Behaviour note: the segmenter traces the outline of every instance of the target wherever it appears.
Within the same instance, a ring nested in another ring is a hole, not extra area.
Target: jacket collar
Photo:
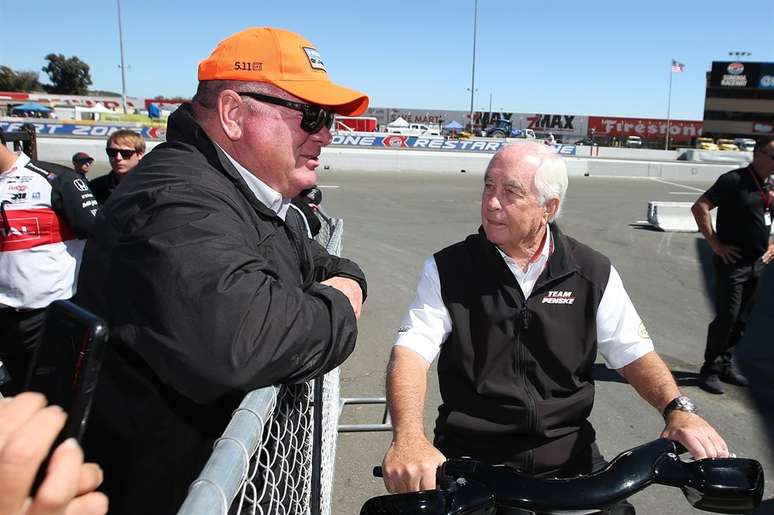
[[[573,259],[568,239],[559,228],[555,221],[549,224],[554,246],[553,252],[549,257],[546,267],[538,279],[533,290],[534,292],[542,285],[576,271],[577,267]],[[479,237],[485,248],[487,260],[497,277],[498,282],[511,285],[518,284],[499,252],[495,244],[488,241],[481,225],[478,230]]]
[[[233,183],[254,209],[267,216],[278,217],[276,213],[267,206],[258,200],[222,149],[212,141],[205,131],[198,123],[193,116],[191,104],[186,102],[171,114],[168,121],[167,134],[167,141],[172,142],[176,141],[193,146],[202,154],[211,166],[219,171]]]
[[[536,287],[541,284],[576,271],[577,267],[573,259],[568,239],[559,228],[555,221],[549,224],[554,244],[554,251],[549,257],[546,268],[541,276],[538,280]]]

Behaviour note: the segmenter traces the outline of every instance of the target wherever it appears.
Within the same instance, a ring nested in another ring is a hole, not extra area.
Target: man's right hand
[[[407,441],[403,440],[399,441],[394,440],[386,454],[382,464],[384,485],[389,493],[404,493],[423,490],[431,490],[436,488],[436,469],[446,461],[446,457],[437,449],[423,435]]]
[[[349,300],[356,318],[359,320],[363,302],[363,293],[359,284],[354,280],[346,277],[334,276],[320,283],[335,288],[345,295]]]
[[[740,249],[734,246],[728,245],[717,240],[710,242],[710,246],[715,254],[718,255],[725,264],[734,264],[741,256]]]

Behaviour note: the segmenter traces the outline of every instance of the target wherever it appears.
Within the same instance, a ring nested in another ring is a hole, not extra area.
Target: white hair
[[[540,205],[545,205],[548,200],[555,198],[559,200],[559,204],[556,211],[549,221],[552,222],[559,217],[568,185],[568,178],[566,166],[563,159],[557,155],[548,155],[544,154],[542,156],[542,162],[535,172],[534,178],[534,182],[538,195],[537,199]]]

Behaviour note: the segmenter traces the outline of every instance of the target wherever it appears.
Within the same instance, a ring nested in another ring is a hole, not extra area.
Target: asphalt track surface
[[[707,325],[713,314],[699,259],[702,238],[697,234],[663,233],[631,225],[645,218],[647,203],[652,200],[692,201],[711,184],[689,180],[663,181],[648,179],[583,177],[571,179],[560,225],[565,232],[606,254],[616,266],[662,357],[678,379],[683,393],[696,400],[702,415],[715,426],[737,455],[760,459],[767,473],[765,504],[757,513],[774,513],[773,456],[754,405],[747,390],[728,385],[726,394],[717,396],[705,393],[695,385],[702,359]],[[482,174],[441,173],[411,174],[348,173],[329,171],[319,173],[325,211],[345,219],[344,255],[360,263],[368,278],[369,290],[360,323],[357,348],[342,368],[341,397],[383,396],[384,372],[397,327],[413,295],[423,260],[435,251],[477,230],[479,223]],[[615,373],[598,363],[596,367],[596,401],[592,416],[601,450],[606,457],[657,438],[663,427],[661,416]],[[390,433],[340,433],[337,453],[332,514],[356,514],[367,497],[386,494],[381,479],[371,477],[372,466],[380,464],[390,440]],[[631,499],[640,514],[674,514],[705,513],[693,509],[676,489],[654,485]],[[380,406],[347,406],[342,416],[341,423],[379,423],[381,416]],[[425,412],[425,429],[430,436],[439,399],[434,366],[430,372],[429,389]]]

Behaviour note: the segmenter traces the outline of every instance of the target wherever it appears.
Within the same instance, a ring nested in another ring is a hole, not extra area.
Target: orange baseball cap
[[[368,97],[364,94],[332,83],[319,53],[313,44],[304,38],[290,31],[268,27],[247,28],[221,41],[209,56],[198,65],[198,81],[221,80],[252,81],[270,83],[297,97],[314,104],[326,107],[339,114],[353,116],[361,115],[368,108]]]

